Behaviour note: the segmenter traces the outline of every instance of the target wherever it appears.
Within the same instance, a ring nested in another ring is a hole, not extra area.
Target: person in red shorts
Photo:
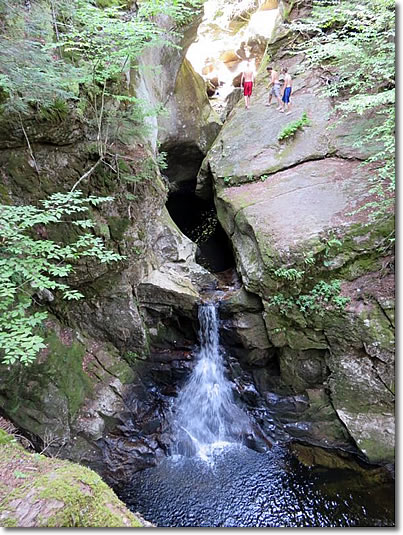
[[[243,87],[244,91],[245,105],[246,109],[249,109],[250,95],[251,97],[255,77],[255,73],[250,61],[248,60],[244,71],[241,78],[241,86]]]

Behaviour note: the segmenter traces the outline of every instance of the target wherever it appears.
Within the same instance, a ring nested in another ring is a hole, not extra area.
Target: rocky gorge
[[[114,200],[92,210],[95,234],[125,258],[113,267],[87,259],[77,264],[71,283],[85,298],[68,304],[56,294],[36,295],[36,307],[45,307],[50,315],[41,328],[47,343],[32,366],[0,365],[0,411],[40,450],[93,468],[113,489],[122,489],[135,472],[160,464],[172,446],[169,415],[178,392],[194,366],[198,336],[198,306],[207,299],[219,302],[222,342],[236,399],[253,420],[257,430],[250,446],[258,450],[268,444],[292,444],[296,456],[303,460],[312,455],[325,466],[350,458],[366,466],[392,468],[394,460],[394,256],[389,240],[395,226],[392,212],[373,221],[361,209],[372,197],[369,179],[378,164],[362,165],[376,150],[376,142],[356,148],[355,141],[364,127],[377,118],[364,115],[335,121],[333,99],[323,95],[324,78],[319,69],[306,69],[302,55],[287,53],[295,36],[285,24],[299,15],[300,3],[234,1],[226,12],[224,1],[216,2],[213,22],[197,17],[183,29],[177,48],[153,47],[140,58],[144,69],[127,69],[124,82],[128,91],[153,105],[162,104],[167,113],[147,119],[147,132],[140,137],[135,129],[120,129],[113,144],[116,159],[98,167],[79,184],[85,195],[113,195]],[[73,105],[66,116],[56,120],[31,117],[22,125],[6,115],[0,117],[1,204],[35,203],[56,191],[69,191],[98,160],[95,131],[85,127]],[[287,67],[294,81],[291,115],[281,114],[268,102],[268,65]],[[249,55],[255,59],[258,72],[250,109],[244,108],[236,75]],[[189,46],[210,36],[218,56],[203,63],[200,75],[186,56]],[[207,98],[207,76],[219,78],[223,68],[234,84],[227,98]],[[289,140],[278,140],[282,129],[305,112],[310,123]],[[66,228],[60,236],[47,229],[37,229],[55,239],[68,240],[73,230]],[[272,22],[265,35],[253,15],[267,16]],[[157,161],[160,153],[166,153],[165,168]],[[159,69],[158,74],[144,67],[151,65]],[[125,175],[142,178],[126,182]],[[331,461],[326,452],[336,453]]]

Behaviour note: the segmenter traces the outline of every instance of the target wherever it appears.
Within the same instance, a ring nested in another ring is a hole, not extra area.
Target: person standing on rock
[[[244,91],[245,105],[246,109],[249,109],[250,95],[251,97],[255,77],[255,73],[250,61],[248,60],[244,71],[241,77],[241,88],[242,86]]]
[[[289,110],[291,106],[290,98],[292,89],[292,80],[287,68],[282,68],[282,72],[284,75],[284,83],[283,88],[282,105],[280,111],[281,112],[287,111],[286,112],[286,114],[292,113]]]
[[[274,95],[278,102],[278,106],[277,110],[280,110],[282,106],[280,95],[281,84],[280,84],[278,72],[271,67],[267,67],[266,71],[267,70],[271,77],[269,85],[269,89],[271,85],[272,86],[271,90],[269,94],[269,102],[265,105],[270,106],[272,99]]]

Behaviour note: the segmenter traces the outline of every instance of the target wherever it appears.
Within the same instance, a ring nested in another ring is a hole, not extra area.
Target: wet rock
[[[243,286],[237,290],[229,292],[220,302],[220,317],[224,318],[233,314],[249,312],[261,312],[263,309],[262,303],[260,299],[257,295],[247,292]]]
[[[224,344],[235,351],[243,353],[242,359],[245,363],[253,365],[264,365],[269,360],[271,355],[269,350],[272,346],[268,339],[262,316],[258,313],[239,313],[233,315],[231,319],[222,321],[222,340]],[[236,341],[236,346],[233,345]]]
[[[305,393],[298,395],[290,395],[285,393],[288,387],[282,382],[278,383],[272,382],[263,382],[261,374],[253,376],[258,380],[259,391],[264,401],[260,404],[267,407],[263,420],[260,424],[269,432],[280,440],[285,441],[295,438],[309,443],[318,445],[322,444],[328,447],[343,448],[357,453],[352,444],[350,439],[333,408],[329,397],[323,388],[313,389],[307,389]]]
[[[329,468],[333,470],[340,470],[347,471],[352,475],[348,484],[350,489],[356,488],[367,489],[369,485],[381,486],[386,483],[391,483],[393,477],[385,467],[373,467],[362,462],[363,461],[351,455],[351,453],[340,450],[333,450],[310,446],[298,443],[293,443],[290,447],[291,451],[298,459],[301,463],[313,469]]]
[[[141,470],[155,466],[163,453],[158,451],[156,443],[150,442],[146,439],[141,440],[117,438],[119,439],[105,438],[100,445],[102,450],[104,467],[101,472],[106,479],[114,488],[118,489],[128,484],[134,473]],[[99,466],[96,471],[100,470]]]
[[[325,381],[327,377],[326,356],[326,351],[322,350],[310,349],[303,351],[295,351],[290,348],[285,347],[280,353],[280,368],[282,377],[287,384],[293,387],[294,391],[301,392],[316,385],[322,385]]]
[[[250,407],[257,407],[260,403],[260,395],[253,384],[247,384],[240,382],[242,381],[237,381],[237,390],[242,400]]]

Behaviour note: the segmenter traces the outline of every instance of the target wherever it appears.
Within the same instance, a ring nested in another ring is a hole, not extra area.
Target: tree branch
[[[100,159],[85,173],[84,173],[74,185],[70,192],[73,192],[82,180],[86,178],[91,175],[91,174],[96,168],[102,160],[102,158],[98,158]]]
[[[39,177],[39,174],[40,176],[39,170],[33,151],[27,134],[22,122],[22,119],[20,114],[18,114],[19,116],[20,124],[27,143],[28,148],[32,159],[33,160],[35,169]]]

